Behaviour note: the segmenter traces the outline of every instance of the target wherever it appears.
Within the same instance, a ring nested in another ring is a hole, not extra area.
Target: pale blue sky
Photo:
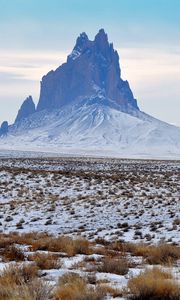
[[[76,37],[81,31],[85,31],[92,40],[99,28],[104,28],[113,42],[119,53],[123,78],[129,81],[135,96],[139,101],[141,109],[165,121],[180,125],[180,12],[180,0],[63,0],[0,0],[0,122],[5,119],[12,122],[20,104],[27,95],[32,94],[37,104],[39,91],[39,82],[42,76],[62,63],[74,45]]]

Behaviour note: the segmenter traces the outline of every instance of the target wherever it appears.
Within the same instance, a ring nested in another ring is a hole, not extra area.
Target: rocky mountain
[[[0,136],[5,137],[3,136],[7,136],[8,132],[8,126],[9,128],[8,123],[9,122],[5,121],[1,124],[0,131]]]
[[[26,98],[20,108],[18,112],[17,116],[15,120],[15,123],[19,122],[24,119],[29,117],[30,115],[34,114],[36,110],[35,105],[33,101],[32,96],[30,96]]]
[[[137,102],[134,98],[131,90],[127,81],[123,81],[121,78],[121,73],[119,65],[119,57],[117,51],[114,50],[113,45],[108,42],[107,35],[102,28],[95,37],[94,41],[90,41],[86,33],[82,33],[77,39],[76,44],[72,52],[68,57],[66,63],[65,63],[54,71],[50,71],[47,75],[42,78],[41,85],[40,99],[37,107],[37,111],[40,111],[44,109],[57,109],[67,104],[77,102],[85,98],[89,98],[100,93],[103,97],[111,100],[121,106],[122,110],[126,110],[131,107],[138,109]]]
[[[39,101],[36,109],[31,96],[26,99],[22,105],[19,111],[14,124],[8,127],[8,136],[4,139],[0,139],[0,148],[43,151],[49,151],[62,153],[117,156],[156,157],[180,158],[180,128],[168,124],[158,120],[142,112],[139,108],[128,83],[121,78],[121,72],[118,53],[114,49],[112,44],[108,42],[107,35],[102,28],[91,42],[86,33],[82,33],[77,39],[75,46],[71,54],[67,57],[67,61],[55,70],[50,72],[42,78]]]

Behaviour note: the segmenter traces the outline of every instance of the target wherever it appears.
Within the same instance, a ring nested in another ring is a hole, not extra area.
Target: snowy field
[[[70,234],[79,233],[88,238],[102,237],[109,240],[140,241],[169,241],[178,242],[179,227],[175,226],[176,220],[180,218],[179,212],[180,196],[180,162],[168,161],[151,161],[107,159],[79,158],[32,158],[12,159],[0,160],[0,176],[1,180],[0,193],[0,212],[3,217],[1,226],[4,231],[16,231],[18,222],[23,218],[24,222],[21,231],[45,230],[54,234]],[[13,220],[6,221],[9,217]]]
[[[174,280],[179,281],[178,273],[180,266],[179,260],[180,230],[180,161],[136,160],[104,158],[72,157],[49,157],[45,155],[16,157],[1,153],[0,166],[0,227],[1,231],[0,244],[1,269],[12,264],[13,259],[17,263],[16,256],[12,259],[7,258],[7,253],[11,253],[11,249],[4,253],[5,244],[4,240],[10,240],[8,247],[17,247],[24,255],[20,261],[29,264],[33,261],[37,263],[37,253],[41,253],[39,260],[49,260],[48,255],[55,255],[59,262],[54,257],[55,262],[53,266],[41,266],[41,276],[52,285],[57,283],[58,278],[67,273],[74,272],[79,275],[88,278],[88,284],[104,287],[105,298],[96,299],[126,299],[128,294],[127,285],[132,276],[137,275],[147,268],[151,269],[156,265],[173,273]],[[71,246],[79,249],[73,252],[68,246],[71,240],[78,240],[79,246]],[[49,244],[58,244],[52,240],[63,237],[65,241],[57,241],[61,246],[51,248]],[[109,261],[116,266],[119,262],[123,270],[115,270],[109,265]],[[166,252],[165,259],[152,258]],[[32,233],[32,238],[27,234]]]

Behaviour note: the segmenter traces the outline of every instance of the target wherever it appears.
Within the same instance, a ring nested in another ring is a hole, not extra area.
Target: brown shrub
[[[16,261],[16,262],[20,261],[24,261],[25,257],[25,256],[22,250],[19,248],[13,245],[8,246],[0,251],[0,254],[4,257],[2,258],[6,261]]]
[[[6,248],[9,247],[14,244],[14,241],[12,237],[11,238],[11,234],[8,234],[0,233],[0,247],[1,251]]]
[[[34,232],[24,233],[20,234],[16,232],[15,232],[8,235],[9,237],[13,242],[14,243],[22,245],[31,245],[35,242],[37,241],[41,241],[43,240],[51,237],[48,233],[44,232],[40,233],[38,232]]]
[[[127,244],[126,247],[126,251],[128,251],[137,256],[140,256],[144,257],[149,264],[171,264],[175,262],[179,259],[180,259],[180,247],[173,245],[168,244],[152,245],[151,246],[143,244]]]
[[[173,263],[179,259],[180,257],[180,247],[175,246],[166,244],[163,244],[158,247],[154,246],[149,247],[149,252],[146,259],[148,263],[153,264],[169,264]]]
[[[5,248],[10,246],[14,244],[25,245],[29,245],[31,250],[34,251],[40,250],[44,250],[52,252],[63,252],[67,253],[68,256],[73,256],[77,254],[91,254],[92,250],[91,249],[91,243],[87,240],[81,237],[79,238],[73,239],[70,237],[65,236],[55,237],[46,233],[47,232],[41,233],[33,232],[20,234],[15,232],[16,233],[6,234],[0,234],[0,248]]]
[[[121,275],[123,275],[127,274],[129,269],[128,266],[128,260],[125,258],[115,258],[107,257],[103,259],[102,263],[98,268],[98,270],[99,272],[110,273]]]
[[[106,295],[110,295],[114,298],[118,297],[122,297],[123,295],[123,291],[121,289],[115,288],[109,285],[105,284],[102,285],[101,286],[100,284],[99,289],[101,292],[102,293]]]
[[[172,275],[168,273],[162,271],[159,269],[155,268],[151,270],[147,270],[139,275],[129,280],[128,285],[130,296],[129,298],[135,300],[153,300],[151,299],[158,300],[176,300],[180,299],[180,288],[177,283],[175,283],[172,279]]]
[[[15,265],[17,264],[12,264],[12,265],[4,269],[3,272],[0,277],[1,283],[6,282],[6,281],[14,283],[18,285],[19,284],[22,282],[24,282],[26,283],[32,280],[37,277],[38,277],[38,269],[35,265],[29,264],[23,264],[19,266]]]
[[[38,273],[37,272],[37,268],[33,266],[28,266],[26,265],[18,266],[14,264],[4,270],[0,275],[0,299],[3,300],[44,300],[48,299],[48,295],[50,291],[50,290],[47,284],[41,281],[41,279],[37,278]]]
[[[6,260],[15,260],[17,261],[24,260],[22,251],[13,244],[22,245],[28,245],[31,251],[44,250],[51,252],[65,252],[69,256],[73,256],[77,254],[92,254],[92,248],[91,250],[92,243],[82,237],[74,239],[70,237],[65,236],[55,237],[45,232],[41,233],[33,232],[20,234],[15,232],[8,234],[0,234],[0,251],[2,255],[7,256]],[[8,251],[5,250],[8,249]]]
[[[81,277],[77,274],[73,273],[68,273],[70,274],[66,274],[59,279],[59,284],[54,293],[54,296],[55,300],[100,300],[104,299],[104,295],[102,291],[96,288],[90,287],[87,285],[86,280]]]
[[[57,269],[61,267],[62,265],[57,255],[52,254],[48,253],[40,253],[38,252],[32,255],[29,255],[28,260],[35,262],[35,263],[39,269],[45,270],[52,269]]]
[[[68,256],[73,256],[77,254],[89,254],[91,253],[90,244],[88,240],[82,238],[76,239],[73,240],[72,238],[64,236],[62,236],[57,238],[51,237],[49,237],[37,240],[32,243],[32,248],[34,251],[39,250],[46,250],[52,252],[63,252],[67,253]]]

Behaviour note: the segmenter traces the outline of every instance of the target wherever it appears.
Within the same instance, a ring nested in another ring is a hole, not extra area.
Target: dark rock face
[[[21,106],[21,107],[18,112],[15,122],[16,123],[20,121],[25,118],[26,118],[32,114],[35,113],[36,109],[35,110],[35,105],[33,101],[32,96],[27,97],[26,99]]]
[[[78,38],[75,46],[72,52],[67,58],[67,62],[54,71],[50,71],[47,75],[42,78],[40,97],[39,102],[37,107],[37,111],[40,111],[44,109],[56,109],[72,102],[76,102],[82,99],[89,98],[99,93],[107,99],[109,99],[117,104],[124,109],[131,107],[130,108],[138,109],[137,102],[134,98],[131,90],[127,81],[123,81],[121,78],[121,73],[119,63],[119,57],[117,51],[114,50],[113,45],[108,42],[107,35],[102,28],[95,37],[94,41],[90,41],[85,33],[82,33]]]
[[[0,131],[0,136],[6,136],[8,133],[8,123],[9,122],[5,121],[1,124]]]

